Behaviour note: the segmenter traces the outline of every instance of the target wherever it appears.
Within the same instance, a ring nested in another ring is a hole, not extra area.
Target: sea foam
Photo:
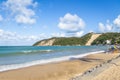
[[[52,63],[63,61],[65,61],[69,60],[83,57],[91,54],[95,54],[105,52],[103,51],[99,51],[95,52],[91,52],[78,55],[73,55],[67,56],[56,58],[49,59],[45,60],[38,60],[24,63],[18,64],[4,65],[0,65],[0,72],[11,70],[22,68],[29,67],[30,66],[43,64]]]
[[[46,50],[26,50],[21,52],[25,53],[29,53],[40,52],[52,52],[54,50],[48,50],[50,49]]]

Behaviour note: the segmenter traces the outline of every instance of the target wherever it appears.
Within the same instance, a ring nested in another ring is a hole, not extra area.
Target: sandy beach
[[[106,70],[94,78],[93,80],[120,80],[120,63],[118,64],[119,66],[115,66],[115,65]]]
[[[120,80],[120,57],[116,59],[109,63],[110,64],[112,65],[107,69],[105,70],[101,73],[92,79],[93,80]]]
[[[92,54],[87,56],[83,58],[67,61],[59,62],[55,63],[51,63],[43,65],[38,65],[25,68],[23,68],[15,70],[8,71],[2,72],[0,72],[0,80],[17,80],[15,79],[20,80],[68,80],[74,76],[75,76],[79,75],[85,71],[94,67],[97,65],[102,63],[106,61],[116,57],[119,54],[109,54],[102,53],[98,54]],[[94,80],[98,80],[96,76],[96,79]],[[104,79],[99,79],[99,80],[103,80]],[[100,76],[103,74],[99,75]],[[114,65],[113,67],[115,67]],[[104,73],[106,73],[105,71]],[[106,78],[105,80],[107,80]]]

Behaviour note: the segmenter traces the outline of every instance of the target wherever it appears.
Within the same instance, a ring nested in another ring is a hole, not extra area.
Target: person
[[[108,52],[113,53],[118,53],[118,47],[116,42],[113,46],[110,47],[112,48],[109,48]]]
[[[116,42],[115,45],[112,47],[114,48],[113,53],[118,53],[118,47]]]

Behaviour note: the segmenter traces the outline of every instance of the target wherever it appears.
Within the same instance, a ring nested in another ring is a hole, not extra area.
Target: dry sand
[[[117,54],[106,54],[103,53],[99,54],[92,54],[80,59],[73,60],[69,61],[59,62],[55,63],[51,63],[43,65],[38,65],[25,68],[14,70],[3,72],[0,73],[0,80],[68,80],[72,77],[80,74],[81,73],[82,73],[87,70],[95,66],[108,60],[117,56]],[[103,80],[102,78],[101,80]]]
[[[108,64],[112,64],[110,68],[109,66],[109,68],[105,70],[97,76],[92,79],[93,80],[120,80],[120,56],[118,59],[114,60],[112,60],[114,61]]]
[[[118,66],[113,66],[103,72],[94,78],[92,79],[95,80],[120,80],[120,65]]]

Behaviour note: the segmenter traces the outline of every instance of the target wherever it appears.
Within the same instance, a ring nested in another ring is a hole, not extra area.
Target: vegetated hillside
[[[52,46],[56,38],[49,38],[51,39],[47,39],[41,40],[39,41],[32,45],[35,46]]]
[[[64,45],[62,46],[69,45],[85,45],[86,43],[90,38],[92,34],[90,33],[89,33],[85,35],[80,38],[76,37],[64,38],[56,38],[55,43],[54,41],[53,45]]]
[[[89,33],[79,38],[77,37],[62,37],[58,38],[56,37],[48,39],[47,39],[40,41],[36,42],[33,46],[48,46],[55,45],[59,46],[60,44],[60,46],[73,45],[85,45],[90,38],[91,38],[92,34],[93,33]]]
[[[96,39],[92,42],[92,45],[97,45],[102,44],[103,45],[108,43],[106,41],[108,40],[112,43],[110,44],[114,44],[117,43],[115,42],[120,43],[120,33],[104,33],[101,35]]]

